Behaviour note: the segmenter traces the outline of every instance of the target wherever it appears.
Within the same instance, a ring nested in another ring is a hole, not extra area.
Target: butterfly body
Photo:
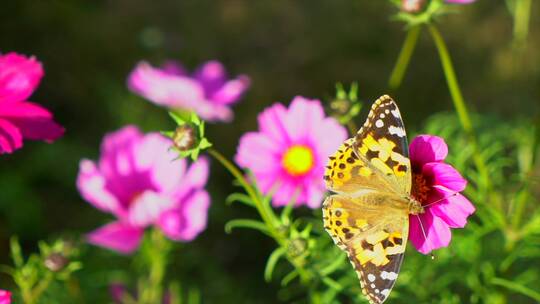
[[[323,205],[323,218],[325,228],[337,245],[346,252],[359,277],[363,293],[371,303],[377,304],[385,302],[396,281],[403,258],[407,241],[410,214],[419,214],[424,212],[422,205],[411,195],[412,171],[408,154],[408,145],[405,131],[400,112],[395,103],[390,97],[385,95],[377,100],[373,105],[366,121],[355,137],[344,142],[335,154],[331,156],[325,174],[326,187],[335,193],[327,197]]]

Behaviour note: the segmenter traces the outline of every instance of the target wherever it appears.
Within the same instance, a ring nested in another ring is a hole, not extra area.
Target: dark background
[[[0,11],[0,53],[13,51],[35,56],[44,63],[46,74],[39,88],[31,98],[54,112],[56,120],[66,127],[66,135],[52,145],[26,141],[23,149],[0,157],[0,263],[8,263],[8,240],[11,235],[18,234],[28,252],[35,251],[35,241],[67,235],[75,237],[99,226],[111,219],[83,201],[75,188],[79,160],[83,158],[97,159],[99,152],[99,145],[104,134],[128,124],[136,124],[146,132],[173,128],[173,123],[163,110],[129,92],[125,84],[127,75],[138,61],[144,59],[156,65],[169,58],[181,60],[190,70],[208,59],[220,59],[234,76],[243,72],[252,78],[252,87],[235,109],[235,121],[231,124],[216,124],[208,126],[208,136],[223,153],[232,158],[241,133],[256,129],[256,115],[264,108],[277,100],[287,104],[296,94],[328,100],[333,95],[335,82],[358,82],[360,99],[371,101],[388,91],[387,81],[405,35],[403,23],[390,21],[394,8],[384,1],[352,0],[314,0],[292,1],[260,0],[214,0],[154,1],[128,0],[60,1],[17,0],[1,2]],[[458,12],[441,18],[439,27],[448,43],[467,103],[477,112],[493,114],[509,120],[535,116],[540,108],[540,65],[538,53],[540,41],[540,8],[534,3],[528,44],[517,56],[512,46],[512,19],[503,1],[479,0],[476,4],[463,7]],[[223,229],[224,223],[233,218],[254,217],[253,211],[240,206],[227,207],[223,198],[233,190],[230,176],[214,161],[208,186],[213,200],[207,230],[192,243],[179,246],[169,271],[170,278],[201,289],[205,302],[275,303],[278,284],[266,285],[262,276],[265,262],[274,245],[272,241],[255,232],[239,230],[228,236]],[[428,34],[424,30],[402,87],[392,94],[399,102],[409,130],[421,128],[423,119],[433,113],[453,109],[435,48]],[[85,248],[85,267],[80,278],[96,288],[85,291],[90,299],[98,294],[106,299],[106,286],[111,277],[123,278],[122,269],[131,263],[129,259],[95,248]]]

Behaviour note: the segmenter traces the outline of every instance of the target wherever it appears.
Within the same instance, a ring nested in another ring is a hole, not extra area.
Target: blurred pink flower
[[[324,168],[327,157],[334,152],[347,137],[347,132],[336,120],[325,116],[323,108],[318,100],[310,100],[299,96],[294,98],[288,109],[278,102],[258,115],[259,131],[247,133],[241,137],[235,160],[239,165],[252,171],[261,190],[265,195],[274,190],[272,201],[274,206],[285,206],[294,198],[297,206],[303,204],[313,208],[320,207],[325,189],[323,178]]]
[[[129,126],[107,135],[102,142],[100,159],[98,163],[88,160],[81,160],[77,182],[77,186],[84,199],[100,210],[113,214],[118,219],[90,233],[87,238],[90,243],[127,254],[137,249],[145,228],[152,225],[158,227],[168,238],[178,241],[191,241],[205,229],[210,201],[209,195],[204,189],[208,174],[208,160],[202,157],[188,167],[186,159],[174,160],[178,155],[170,149],[172,144],[171,140],[157,133],[141,134],[135,126]]]
[[[477,0],[445,0],[446,3],[457,4],[469,4],[474,2]]]
[[[238,101],[249,86],[250,82],[249,77],[242,75],[228,81],[226,72],[222,64],[217,61],[209,61],[200,66],[191,77],[180,64],[173,62],[168,62],[161,68],[156,68],[145,62],[140,62],[131,73],[128,78],[128,86],[131,90],[156,104],[173,109],[188,111],[194,111],[203,119],[207,121],[230,121],[234,117],[230,106]]]
[[[475,212],[475,208],[468,199],[459,193],[465,189],[467,182],[453,167],[443,162],[448,152],[448,147],[442,138],[429,135],[421,135],[414,138],[410,145],[410,156],[413,174],[412,196],[425,206],[425,213],[418,216],[410,215],[410,227],[409,238],[419,252],[426,254],[435,249],[448,246],[451,239],[451,228],[462,228],[466,225],[468,216]],[[419,218],[425,230],[425,238],[420,225]]]
[[[6,290],[1,290],[0,288],[0,304],[11,304],[11,292]]]
[[[46,109],[35,103],[29,102],[27,100],[37,87],[44,73],[40,62],[33,57],[28,58],[22,55],[15,53],[10,53],[3,55],[0,54],[0,154],[11,153],[23,146],[23,139],[38,140],[43,140],[50,143],[58,138],[63,134],[64,130],[60,125],[53,121],[53,115]]]

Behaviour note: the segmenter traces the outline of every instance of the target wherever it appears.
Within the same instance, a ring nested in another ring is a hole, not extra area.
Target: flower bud
[[[191,126],[186,124],[181,126],[177,127],[174,133],[172,138],[175,146],[179,151],[186,151],[190,150],[195,147],[196,139],[196,133],[195,129]]]
[[[416,13],[420,11],[424,7],[425,1],[426,0],[402,0],[402,4],[401,9],[406,12],[411,13]]]
[[[306,240],[302,238],[295,238],[289,242],[288,251],[290,256],[295,257],[297,257],[301,255],[307,250],[308,244]]]
[[[61,270],[69,263],[69,259],[64,256],[60,253],[53,253],[46,257],[46,258],[44,262],[45,267],[48,269],[53,272],[57,272]]]

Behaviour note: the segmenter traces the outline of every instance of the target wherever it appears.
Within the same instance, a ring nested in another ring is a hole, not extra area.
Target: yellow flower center
[[[312,151],[309,147],[302,145],[293,145],[285,152],[282,158],[282,164],[286,171],[290,174],[294,176],[299,176],[305,174],[311,170],[314,163],[314,159]]]

